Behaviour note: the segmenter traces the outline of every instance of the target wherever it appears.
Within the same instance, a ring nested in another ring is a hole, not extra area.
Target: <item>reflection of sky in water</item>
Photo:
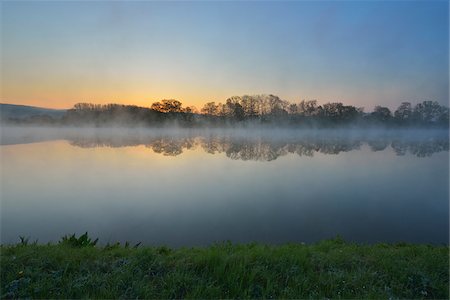
[[[56,240],[63,234],[88,231],[102,241],[141,241],[147,244],[198,245],[227,239],[237,242],[257,241],[278,243],[303,241],[308,242],[340,235],[347,239],[364,242],[397,241],[448,243],[448,140],[439,146],[445,148],[431,154],[422,149],[431,149],[429,140],[422,141],[422,147],[407,140],[398,141],[407,144],[407,155],[399,156],[390,140],[385,148],[382,139],[372,143],[365,141],[346,151],[337,151],[338,155],[328,155],[317,141],[312,156],[299,155],[291,149],[299,144],[282,142],[270,143],[248,143],[219,140],[213,148],[222,147],[212,156],[208,151],[211,140],[196,138],[191,146],[182,148],[182,155],[168,156],[155,152],[155,142],[119,147],[73,147],[76,139],[1,146],[2,173],[1,182],[1,224],[2,242],[14,242],[22,234],[41,241]],[[283,154],[270,161],[242,160],[242,153],[260,153],[256,149]],[[158,139],[157,149],[170,148],[162,145],[165,139]],[[417,157],[418,150],[427,152],[425,157]],[[174,137],[171,143],[187,143]]]

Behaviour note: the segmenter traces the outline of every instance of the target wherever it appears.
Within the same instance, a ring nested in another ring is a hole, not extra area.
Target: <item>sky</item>
[[[403,101],[415,103],[425,100],[432,100],[448,106],[449,96],[449,1],[219,1],[171,2],[149,1],[2,1],[1,6],[1,102],[56,108],[69,108],[78,102],[131,104],[147,106],[162,99],[178,99],[185,105],[194,105],[200,108],[208,101],[225,102],[229,96],[249,94],[274,94],[291,102],[316,99],[321,103],[340,101],[371,111],[376,104],[394,109]]]

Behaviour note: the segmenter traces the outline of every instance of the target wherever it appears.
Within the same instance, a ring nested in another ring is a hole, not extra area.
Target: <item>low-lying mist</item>
[[[122,147],[143,145],[157,153],[169,156],[175,156],[181,154],[185,150],[200,147],[207,153],[224,153],[232,159],[269,161],[290,153],[295,153],[301,156],[312,156],[316,153],[333,154],[360,149],[362,145],[367,144],[372,151],[380,151],[390,147],[394,150],[397,155],[404,155],[408,152],[420,157],[428,156],[434,153],[449,150],[449,141],[448,130],[442,129],[382,129],[378,128],[364,129],[323,129],[247,128],[224,128],[198,129],[175,127],[152,129],[140,127],[136,128],[112,127],[105,128],[43,127],[2,127],[0,144],[5,145],[31,143],[58,140],[66,140],[73,146],[85,148],[100,147]]]

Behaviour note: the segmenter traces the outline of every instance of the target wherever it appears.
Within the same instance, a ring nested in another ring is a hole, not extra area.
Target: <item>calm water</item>
[[[335,131],[288,131],[284,130],[248,131],[128,130],[99,130],[13,129],[3,128],[1,143],[1,243],[17,242],[20,235],[43,242],[59,240],[62,235],[87,231],[103,243],[120,241],[141,242],[145,244],[179,246],[206,245],[217,241],[282,243],[291,242],[311,242],[340,235],[348,240],[362,242],[387,242],[448,243],[449,227],[449,183],[448,132],[436,131],[409,132]]]

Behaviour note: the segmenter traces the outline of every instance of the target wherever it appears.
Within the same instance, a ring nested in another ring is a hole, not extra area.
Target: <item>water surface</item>
[[[449,206],[448,201],[448,132],[434,131],[413,132],[409,131],[295,131],[219,130],[197,131],[187,130],[49,129],[3,129],[1,143],[1,243],[17,242],[19,236],[28,236],[41,242],[56,241],[64,234],[89,232],[103,243],[121,241],[140,242],[151,245],[189,246],[210,244],[217,241],[281,243],[294,242],[311,242],[340,235],[347,240],[362,242],[385,242],[448,243]]]

